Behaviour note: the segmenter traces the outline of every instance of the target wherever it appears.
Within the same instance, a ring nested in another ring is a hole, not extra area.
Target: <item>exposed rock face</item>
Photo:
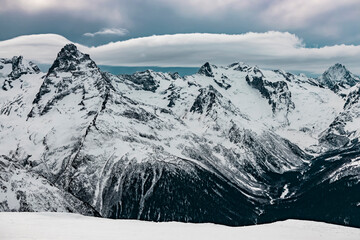
[[[238,62],[226,67],[204,64],[196,75],[184,77],[174,74],[147,71],[118,76],[102,72],[88,54],[81,53],[74,44],[64,46],[45,77],[38,73],[24,74],[14,81],[12,88],[0,90],[0,173],[0,210],[5,211],[67,211],[112,218],[132,218],[158,221],[213,222],[231,225],[253,224],[285,218],[307,218],[359,226],[356,195],[348,193],[359,188],[358,152],[356,151],[359,128],[355,123],[359,100],[358,89],[353,89],[346,99],[318,84],[313,79],[280,71],[267,71]],[[348,139],[347,144],[318,144],[319,134],[328,131]],[[4,83],[12,71],[12,61],[1,60],[0,83]],[[339,198],[329,190],[349,196],[341,205],[345,210],[332,211]],[[318,190],[328,204],[309,200]],[[335,128],[328,128],[336,119],[341,123]],[[19,196],[14,206],[10,200],[13,196]],[[340,119],[345,113],[348,117]]]
[[[36,65],[28,61],[24,60],[22,56],[16,56],[11,59],[0,58],[0,115],[5,115],[9,117],[16,116],[14,115],[21,117],[28,114],[29,108],[31,108],[31,102],[34,98],[33,94],[35,94],[39,85],[43,81],[41,78],[42,74],[39,69]]]
[[[207,62],[199,69],[198,74],[199,74],[209,77],[214,77],[214,76],[211,65]]]
[[[21,75],[26,74],[30,74],[39,73],[40,71],[40,69],[35,64],[31,62],[23,63],[23,58],[22,56],[16,57],[16,56],[12,58],[12,71],[9,75],[12,79],[13,80],[18,79]]]
[[[159,86],[159,82],[154,79],[154,75],[157,74],[149,70],[141,72],[138,72],[132,75],[125,75],[124,77],[128,80],[135,84],[136,87],[137,85],[139,89],[143,89],[143,90],[155,92],[156,90]],[[171,76],[176,79],[178,76],[176,75]]]
[[[295,108],[295,104],[291,101],[291,93],[286,82],[284,81],[278,81],[274,82],[268,81],[262,76],[246,76],[246,80],[248,84],[259,90],[262,96],[266,98],[271,106],[274,113],[278,112],[283,111],[287,113]]]
[[[360,78],[351,73],[344,65],[337,63],[324,72],[318,79],[319,82],[329,88],[333,91],[337,93],[344,89],[345,88],[351,87],[355,85],[360,82]]]
[[[0,58],[0,70],[4,69],[5,65],[8,65],[7,69],[8,69],[6,73],[0,73],[0,78],[2,74],[5,79],[2,85],[2,89],[6,91],[12,88],[13,88],[13,81],[17,80],[18,79],[22,76],[28,74],[36,74],[40,73],[40,70],[37,65],[36,65],[30,61],[23,61],[23,57],[21,56],[15,56],[11,59]]]
[[[236,71],[246,72],[252,69],[251,68],[249,65],[248,65],[244,63],[234,63],[230,65],[229,64],[228,68],[231,68]]]
[[[190,107],[190,112],[196,112],[201,114],[206,113],[208,114],[213,108],[214,104],[218,103],[220,98],[224,98],[223,97],[213,86],[209,85],[209,87],[205,89],[204,88],[199,90],[200,92],[191,108]]]
[[[89,55],[88,54],[84,54],[77,50],[77,47],[73,44],[68,44],[62,48],[53,64],[50,68],[48,72],[48,75],[64,72],[71,72],[74,74],[81,73],[81,70],[88,69],[97,69],[95,62],[91,60]]]
[[[334,149],[348,145],[350,143],[354,143],[359,141],[360,133],[359,125],[360,123],[360,101],[359,103],[360,95],[360,84],[352,88],[353,90],[348,95],[342,111],[338,115],[325,131],[321,135],[319,141],[326,146],[332,149]]]
[[[221,78],[221,80],[218,80],[214,79],[215,83],[220,87],[226,89],[224,90],[228,90],[231,86],[232,85],[228,83],[228,77],[224,75],[222,75]]]
[[[283,76],[286,81],[290,82],[296,80],[296,76],[294,74],[290,73],[280,70],[274,70],[274,72]]]

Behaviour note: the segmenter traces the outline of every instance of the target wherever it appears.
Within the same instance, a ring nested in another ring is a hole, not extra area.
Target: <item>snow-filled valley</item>
[[[240,62],[220,67],[206,62],[195,75],[182,77],[175,73],[162,73],[149,70],[128,75],[115,75],[101,71],[89,55],[81,52],[73,44],[68,44],[59,52],[47,73],[41,73],[36,65],[20,57],[0,60],[0,212],[69,212],[114,219],[135,219],[156,221],[209,222],[235,226],[250,225],[294,218],[313,220],[360,227],[360,142],[360,79],[340,64],[333,65],[318,79],[293,74],[280,70],[266,70]]]

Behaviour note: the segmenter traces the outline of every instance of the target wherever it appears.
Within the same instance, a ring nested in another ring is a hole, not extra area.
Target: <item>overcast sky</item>
[[[132,65],[150,64],[165,65],[198,65],[201,59],[218,59],[219,63],[236,61],[255,62],[259,65],[278,66],[287,69],[309,70],[316,64],[322,66],[329,63],[342,61],[351,65],[360,74],[360,69],[356,68],[354,61],[360,62],[360,57],[353,54],[358,52],[360,41],[360,0],[354,0],[214,0],[71,0],[0,0],[0,41],[24,35],[52,33],[60,35],[71,41],[89,47],[98,45],[97,51],[92,49],[93,54],[105,63]],[[122,50],[117,52],[118,57],[111,54],[114,47]],[[213,35],[183,34],[178,33],[213,33]],[[130,61],[126,62],[126,57],[121,52],[127,53]],[[288,63],[289,58],[296,58],[300,59]],[[121,41],[117,44],[110,44],[112,51],[107,43]],[[194,58],[189,58],[192,49],[194,53]],[[230,48],[237,49],[232,55]],[[246,34],[255,31],[258,35]],[[184,51],[175,48],[180,46]],[[169,41],[173,41],[172,49]],[[105,52],[109,56],[107,62]]]

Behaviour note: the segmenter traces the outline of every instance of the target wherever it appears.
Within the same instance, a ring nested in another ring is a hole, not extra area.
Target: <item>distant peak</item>
[[[202,66],[201,66],[198,72],[198,74],[207,76],[208,77],[214,77],[214,75],[212,69],[212,68],[209,62],[207,62]]]
[[[243,62],[238,62],[231,64],[227,67],[230,68],[232,68],[234,70],[244,72],[248,71],[250,68],[251,67],[247,64]]]
[[[242,62],[235,62],[231,64],[226,67],[231,68],[238,66],[244,66],[244,65],[248,66],[246,63]]]
[[[337,64],[333,65],[333,67],[340,68],[345,68],[345,66],[344,65],[340,63],[335,63]]]
[[[327,69],[324,73],[324,74],[328,72],[339,71],[343,71],[345,74],[345,72],[349,72],[347,68],[345,67],[346,66],[340,63],[337,63],[333,65]]]
[[[33,63],[28,61],[24,61],[23,56],[14,56],[11,60],[12,67],[12,71],[9,75],[9,77],[10,77],[14,80],[20,77],[25,74],[30,74],[39,73],[40,71],[40,70],[37,65]]]
[[[338,63],[336,63],[327,69],[323,74],[323,76],[327,75],[327,76],[332,78],[334,80],[339,80],[335,78],[345,77],[343,76],[348,75],[352,75],[352,74],[345,66],[345,65]]]
[[[351,87],[360,82],[360,78],[351,73],[344,65],[340,63],[336,63],[327,69],[318,79],[319,82],[327,86],[334,91],[337,92],[342,88],[346,88]]]

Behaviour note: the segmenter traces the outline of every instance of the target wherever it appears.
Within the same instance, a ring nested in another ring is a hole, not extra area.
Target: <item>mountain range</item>
[[[262,223],[291,218],[306,219],[360,227],[360,101],[360,78],[351,73],[341,64],[335,64],[317,79],[278,70],[266,70],[240,62],[221,67],[206,62],[196,74],[183,77],[176,73],[163,73],[149,70],[126,75],[115,75],[101,71],[89,55],[79,51],[75,45],[69,44],[62,48],[47,73],[42,73],[36,65],[20,56],[0,60],[0,211],[39,211],[72,212],[108,218],[137,219],[157,221],[210,222],[235,226]]]

